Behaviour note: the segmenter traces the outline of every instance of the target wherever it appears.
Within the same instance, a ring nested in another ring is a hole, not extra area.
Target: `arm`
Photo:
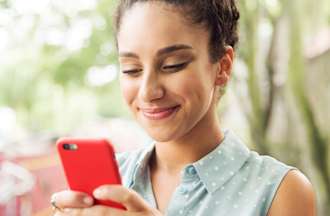
[[[284,178],[276,194],[268,213],[268,216],[292,216],[296,215],[303,216],[316,216],[316,210],[315,195],[311,184],[307,178],[303,174],[297,170],[290,170]]]

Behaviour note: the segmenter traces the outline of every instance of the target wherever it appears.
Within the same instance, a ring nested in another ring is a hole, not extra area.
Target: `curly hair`
[[[224,54],[225,46],[230,46],[235,48],[239,38],[237,28],[240,15],[235,0],[120,0],[115,16],[115,33],[119,33],[122,18],[125,12],[129,9],[136,3],[141,2],[156,1],[164,3],[183,11],[182,15],[191,23],[202,26],[208,30],[210,34],[209,43],[209,54],[211,62],[215,62]]]

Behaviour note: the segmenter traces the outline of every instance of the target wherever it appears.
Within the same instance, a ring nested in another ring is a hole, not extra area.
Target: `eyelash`
[[[174,72],[179,71],[186,67],[190,62],[185,62],[183,63],[171,65],[166,66],[162,67],[162,70],[173,70]]]
[[[176,72],[181,70],[185,68],[190,62],[188,61],[189,62],[179,63],[181,64],[168,65],[161,68],[163,70],[172,72]],[[141,72],[143,70],[141,69],[134,69],[130,70],[123,70],[122,73],[131,75],[135,75]]]
[[[129,74],[136,74],[142,71],[142,69],[133,69],[131,70],[123,70],[122,73]]]

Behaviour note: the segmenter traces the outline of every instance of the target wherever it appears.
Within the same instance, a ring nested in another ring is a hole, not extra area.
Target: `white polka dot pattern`
[[[236,135],[229,131],[225,131],[225,139],[216,149],[198,161],[185,167],[181,173],[181,182],[177,189],[173,194],[166,213],[167,216],[175,216],[182,215],[189,216],[204,215],[211,216],[244,215],[248,216],[261,215],[266,215],[272,200],[281,181],[287,172],[293,168],[282,163],[268,156],[261,156],[257,153],[249,150],[240,140]],[[153,144],[150,147],[133,153],[117,155],[117,159],[119,164],[122,177],[122,181],[125,186],[133,189],[141,195],[151,206],[156,207],[156,203],[152,189],[149,173],[146,165],[155,149]]]

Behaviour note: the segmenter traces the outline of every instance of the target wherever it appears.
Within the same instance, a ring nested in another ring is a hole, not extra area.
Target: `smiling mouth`
[[[145,117],[151,120],[161,120],[167,118],[171,116],[177,111],[179,110],[181,106],[179,105],[176,106],[167,108],[149,108],[141,109],[142,112]]]

